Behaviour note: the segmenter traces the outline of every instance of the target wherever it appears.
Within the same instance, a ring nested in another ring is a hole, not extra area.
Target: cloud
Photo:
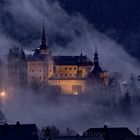
[[[127,54],[121,45],[117,43],[106,35],[100,32],[94,28],[94,25],[89,24],[84,17],[77,13],[73,15],[70,15],[64,11],[57,1],[54,2],[42,0],[21,0],[23,1],[15,0],[7,0],[5,3],[3,12],[2,16],[5,16],[5,12],[12,17],[6,17],[13,19],[6,24],[3,24],[1,21],[0,27],[4,29],[0,31],[0,42],[1,54],[6,53],[9,47],[15,44],[21,45],[27,49],[33,48],[37,48],[39,46],[40,42],[42,26],[42,19],[45,19],[46,26],[47,40],[51,40],[51,44],[50,48],[55,55],[75,55],[79,55],[82,49],[84,54],[88,56],[92,59],[94,54],[95,47],[97,47],[99,54],[100,62],[105,68],[108,64],[109,71],[115,71],[123,74],[125,79],[131,72],[139,73],[139,66],[138,62]],[[64,127],[68,126],[75,127],[80,127],[86,128],[95,125],[103,125],[105,119],[102,119],[103,117],[96,122],[97,118],[101,117],[101,112],[105,110],[101,106],[100,108],[92,107],[93,105],[86,102],[80,103],[76,100],[61,99],[61,104],[59,106],[55,105],[47,105],[45,98],[44,100],[37,98],[31,94],[30,96],[25,93],[27,92],[23,92],[17,97],[18,94],[16,94],[15,102],[10,102],[10,108],[9,105],[9,101],[6,105],[5,112],[6,116],[8,116],[9,122],[13,122],[17,120],[29,123],[31,121],[41,125],[44,124],[53,124],[61,125]],[[117,120],[113,114],[114,121],[118,125]],[[119,122],[123,121],[123,119],[120,119]],[[82,125],[81,122],[85,122]]]
[[[53,2],[41,0],[40,1],[36,0],[26,0],[22,1],[14,0],[7,0],[7,4],[5,8],[12,16],[17,24],[14,30],[17,35],[21,38],[19,44],[22,44],[22,36],[24,39],[23,41],[30,40],[30,45],[26,44],[25,48],[37,48],[40,43],[40,38],[42,29],[42,19],[45,19],[46,25],[46,31],[48,39],[52,41],[51,48],[54,54],[62,55],[76,54],[74,55],[80,54],[82,48],[84,54],[88,55],[93,60],[94,50],[96,46],[99,51],[100,62],[104,67],[108,67],[110,71],[116,71],[127,75],[133,72],[135,73],[139,73],[139,66],[138,62],[127,54],[121,45],[116,43],[115,41],[110,38],[105,34],[101,33],[97,30],[91,25],[81,15],[77,13],[74,15],[70,15],[63,10],[57,1]],[[60,44],[57,40],[62,40]],[[37,35],[33,35],[32,32],[35,34]],[[9,44],[10,45],[11,41]]]

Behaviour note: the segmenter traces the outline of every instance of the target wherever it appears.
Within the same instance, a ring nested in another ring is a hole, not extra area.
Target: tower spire
[[[81,48],[81,52],[80,56],[82,57],[83,55],[82,50]]]
[[[45,31],[44,22],[44,18],[43,21],[43,26],[42,39],[42,45],[45,45],[46,43],[46,41]]]
[[[99,60],[98,56],[97,47],[95,48],[94,59],[94,67],[97,66],[99,66]]]
[[[95,74],[96,75],[98,73],[103,72],[103,71],[99,64],[99,61],[97,48],[95,48],[94,59],[94,64],[93,62],[94,66],[93,69],[91,73]]]
[[[83,61],[83,57],[82,50],[81,48],[80,60],[81,63]]]
[[[42,37],[41,42],[40,49],[47,49],[46,41],[45,30],[45,26],[44,21],[43,19],[43,24]]]

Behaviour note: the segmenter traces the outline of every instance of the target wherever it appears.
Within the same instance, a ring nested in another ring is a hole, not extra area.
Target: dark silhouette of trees
[[[121,112],[121,113],[127,117],[129,116],[130,117],[132,113],[131,110],[132,104],[132,100],[129,92],[127,90],[127,94],[126,92],[125,94],[120,100],[119,104]]]
[[[44,139],[48,138],[47,139],[49,140],[53,137],[58,137],[60,135],[60,131],[54,126],[49,126],[47,127],[42,129],[42,131]]]
[[[6,124],[7,121],[2,111],[0,109],[0,125],[2,125]]]

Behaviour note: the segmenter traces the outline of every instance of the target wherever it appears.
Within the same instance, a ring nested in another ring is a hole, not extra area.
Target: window
[[[74,70],[76,70],[76,67],[74,67]]]
[[[67,76],[67,74],[64,75]]]
[[[65,67],[65,70],[67,70],[67,67]]]
[[[41,68],[39,71],[42,72]]]
[[[56,67],[54,67],[54,74],[56,71]]]
[[[42,79],[41,75],[40,78],[41,79]]]
[[[70,71],[72,69],[70,66]]]
[[[31,71],[34,72],[34,70]]]

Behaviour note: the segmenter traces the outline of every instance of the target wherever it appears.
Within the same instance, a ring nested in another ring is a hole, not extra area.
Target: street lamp
[[[4,91],[0,93],[1,104],[1,108],[3,105],[3,99],[5,95],[5,92]]]
[[[1,92],[1,95],[2,97],[5,96],[5,92]]]

